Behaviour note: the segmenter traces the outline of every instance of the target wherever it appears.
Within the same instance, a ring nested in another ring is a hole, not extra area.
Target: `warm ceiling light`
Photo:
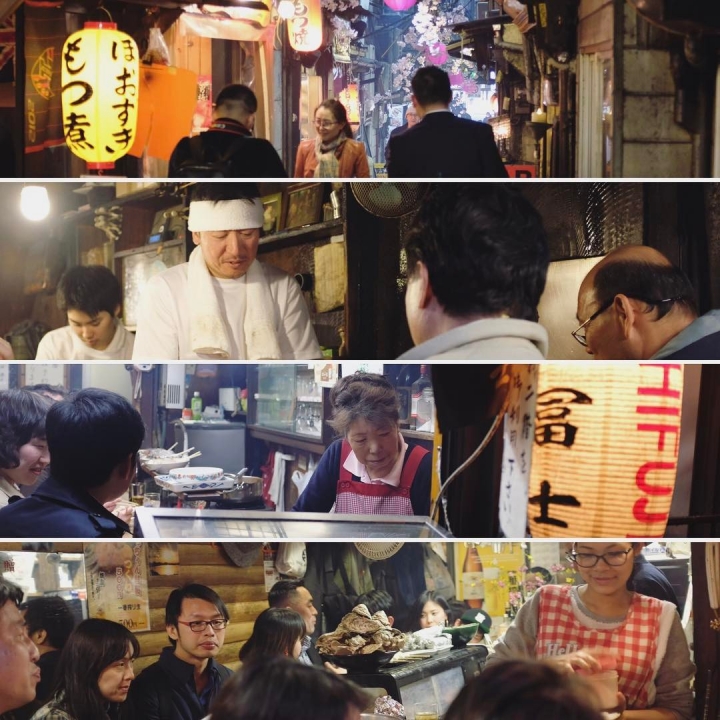
[[[32,221],[39,221],[44,220],[48,216],[50,209],[50,203],[47,188],[43,186],[32,186],[28,185],[23,187],[21,191],[20,202],[20,208],[24,217]]]
[[[278,4],[277,9],[279,16],[283,19],[287,20],[295,16],[295,3],[291,0],[281,0]]]

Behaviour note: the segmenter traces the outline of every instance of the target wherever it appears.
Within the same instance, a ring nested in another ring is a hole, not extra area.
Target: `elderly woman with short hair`
[[[305,512],[333,512],[347,514],[428,515],[430,502],[431,452],[404,438],[399,429],[399,402],[393,385],[383,376],[369,373],[357,373],[341,379],[332,390],[330,397],[333,413],[329,423],[342,438],[335,441],[325,451],[308,485],[292,509]]]

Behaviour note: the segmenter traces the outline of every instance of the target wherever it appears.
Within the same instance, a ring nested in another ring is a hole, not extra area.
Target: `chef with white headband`
[[[260,233],[263,222],[263,207],[254,187],[243,183],[198,183],[192,189],[188,223],[196,247],[187,262],[164,271],[153,277],[144,288],[140,301],[133,361],[188,359],[309,359],[322,357],[301,290],[294,278],[278,268],[260,262],[256,259]]]

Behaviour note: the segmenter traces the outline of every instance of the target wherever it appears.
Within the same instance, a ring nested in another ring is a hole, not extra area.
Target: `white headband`
[[[239,199],[215,201],[208,200],[192,201],[189,207],[188,228],[191,232],[208,231],[224,231],[260,228],[264,225],[263,206],[259,197],[249,201]]]

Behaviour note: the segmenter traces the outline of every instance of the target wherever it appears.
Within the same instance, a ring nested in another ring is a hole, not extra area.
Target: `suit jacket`
[[[431,178],[435,177],[452,178],[479,178],[508,177],[495,143],[492,128],[487,124],[456,117],[450,112],[434,112],[427,115],[413,127],[390,138],[389,143],[390,159],[388,165],[389,177],[408,178]]]
[[[226,118],[218,118],[211,127],[201,135],[204,153],[208,163],[221,158],[238,138],[247,139],[234,153],[230,161],[234,178],[287,178],[287,172],[275,148],[268,140],[253,137],[249,131],[234,120]],[[182,138],[174,149],[169,162],[168,177],[177,177],[182,164],[192,158],[190,138]]]
[[[370,174],[364,144],[348,138],[343,144],[342,151],[339,161],[339,178],[369,178]],[[299,145],[297,155],[294,176],[298,178],[313,178],[317,163],[317,159],[315,155],[315,140],[303,140]]]
[[[400,126],[393,129],[390,133],[385,149],[385,160],[386,168],[389,163],[390,159],[390,140],[394,137],[405,132],[409,127],[407,121],[404,124]]]

